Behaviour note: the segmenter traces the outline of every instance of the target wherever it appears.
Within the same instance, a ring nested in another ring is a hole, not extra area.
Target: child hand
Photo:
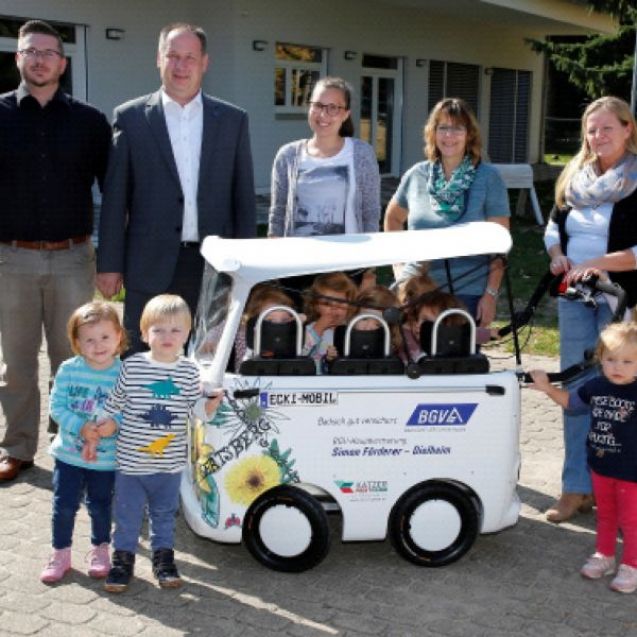
[[[532,379],[533,379],[533,383],[529,387],[536,390],[546,392],[551,386],[548,376],[546,372],[538,369],[539,370],[531,370],[529,373]]]
[[[207,416],[210,417],[215,413],[221,403],[224,396],[223,390],[221,390],[216,396],[206,399],[204,408]]]
[[[337,358],[338,356],[338,352],[337,348],[333,345],[329,345],[326,350],[325,358],[327,361],[331,361]]]
[[[97,427],[97,423],[93,420],[85,422],[85,423],[80,430],[80,436],[87,442],[92,442],[96,444],[99,440],[99,433]]]
[[[84,461],[88,462],[92,462],[96,461],[97,457],[97,447],[96,443],[86,441],[82,447],[81,456]]]
[[[112,436],[116,433],[118,428],[116,423],[113,418],[108,418],[101,421],[97,424],[98,435],[101,437],[108,437]]]

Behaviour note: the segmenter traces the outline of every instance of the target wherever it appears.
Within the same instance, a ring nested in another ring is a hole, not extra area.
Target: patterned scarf
[[[575,173],[565,191],[565,200],[570,207],[578,209],[585,207],[596,207],[601,204],[608,203],[614,203],[625,198],[637,189],[637,155],[627,152],[617,164],[602,174],[598,176],[596,162],[588,164]]]
[[[431,197],[432,210],[451,223],[456,221],[465,213],[465,193],[471,186],[475,177],[476,169],[467,154],[457,168],[453,171],[449,181],[446,181],[444,171],[440,159],[434,163],[430,172],[427,189]]]

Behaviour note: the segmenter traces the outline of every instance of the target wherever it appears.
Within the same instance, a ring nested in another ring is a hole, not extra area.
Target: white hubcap
[[[311,540],[311,525],[307,518],[300,510],[293,506],[275,505],[267,510],[261,518],[259,525],[259,533],[266,548],[275,554],[284,557],[291,557],[299,555],[307,549]]]
[[[460,532],[461,526],[461,519],[456,507],[444,500],[429,500],[417,507],[414,511],[409,521],[411,527],[410,532],[411,539],[420,549],[428,551],[441,551],[453,544]]]

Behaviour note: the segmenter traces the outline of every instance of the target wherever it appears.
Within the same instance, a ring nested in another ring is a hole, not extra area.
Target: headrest
[[[358,330],[354,327],[351,331],[350,336],[350,349],[349,358],[361,358],[365,359],[382,358],[385,356],[384,349],[384,342],[385,336],[383,328],[379,327],[373,330]],[[334,332],[334,344],[340,356],[344,355],[345,334],[348,326],[337,326]]]
[[[471,327],[468,322],[460,325],[450,325],[439,324],[437,332],[436,356],[468,356],[471,352]],[[432,353],[434,348],[432,340],[434,321],[423,321],[420,328],[420,341],[421,349],[428,354]]]
[[[261,322],[261,352],[256,354],[263,357],[292,358],[297,355],[296,346],[297,325],[295,321],[290,321],[286,323],[275,323],[266,319]],[[247,322],[246,329],[246,343],[249,348],[254,350],[255,338],[255,330],[257,317],[253,317]]]

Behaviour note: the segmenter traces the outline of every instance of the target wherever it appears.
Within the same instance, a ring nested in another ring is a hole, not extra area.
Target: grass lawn
[[[525,307],[540,279],[547,270],[549,261],[544,248],[543,239],[544,228],[532,223],[530,217],[512,217],[513,247],[509,255],[508,267],[515,309],[519,310]],[[559,336],[557,326],[557,302],[547,294],[543,298],[530,327],[523,328],[520,333],[520,343],[526,353],[542,355],[557,356],[559,352]],[[508,324],[508,303],[504,294],[500,298],[498,306],[498,317],[504,318],[498,324]]]
[[[573,154],[544,154],[544,162],[551,165],[558,165],[562,166],[572,159]]]

